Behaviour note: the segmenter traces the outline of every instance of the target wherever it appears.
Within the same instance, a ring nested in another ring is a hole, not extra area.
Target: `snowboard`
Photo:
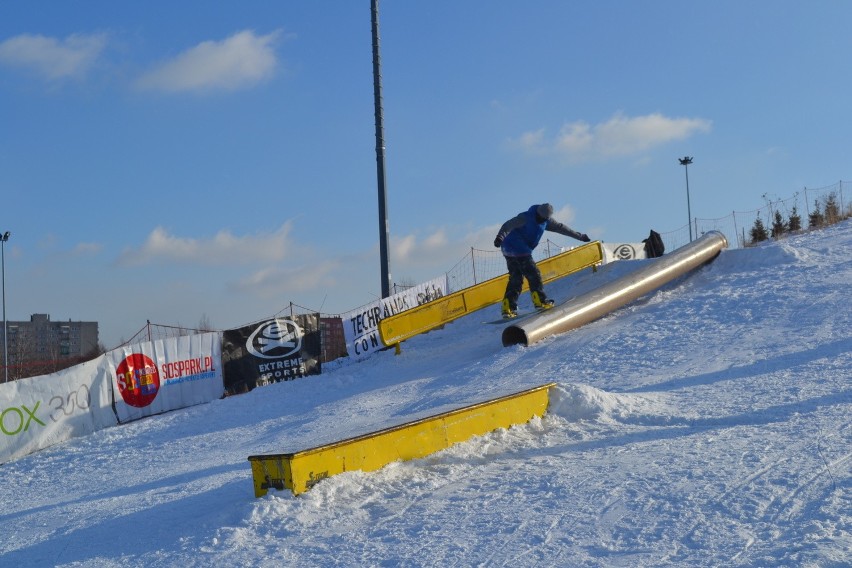
[[[483,323],[496,325],[499,324],[510,324],[527,318],[534,315],[549,311],[549,310],[553,308],[544,308],[540,309],[536,308],[530,309],[532,310],[519,311],[517,316],[512,318],[501,318],[497,320],[489,321]]]

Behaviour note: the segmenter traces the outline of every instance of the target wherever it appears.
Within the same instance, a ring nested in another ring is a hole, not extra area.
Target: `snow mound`
[[[673,418],[672,411],[659,395],[652,396],[631,394],[616,394],[604,391],[585,384],[559,384],[551,390],[548,412],[571,422],[588,421],[595,421],[603,423],[639,424],[647,425],[671,423]]]
[[[739,249],[730,249],[723,252],[711,267],[717,272],[740,272],[760,269],[775,268],[781,266],[806,262],[811,262],[808,253],[786,243],[780,243],[774,241],[763,246]]]

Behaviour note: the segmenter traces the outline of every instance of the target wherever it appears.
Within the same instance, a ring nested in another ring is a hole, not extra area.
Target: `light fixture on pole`
[[[688,222],[689,228],[690,242],[694,241],[693,240],[692,225],[692,220],[690,202],[689,188],[688,173],[688,165],[693,162],[693,158],[688,156],[683,158],[679,158],[679,163],[685,167],[686,177],[687,206],[688,208]]]
[[[4,357],[3,361],[4,367],[4,382],[8,382],[8,353],[7,330],[7,325],[5,299],[5,244],[8,240],[11,232],[7,231],[0,236],[0,265],[2,265],[2,300],[4,343]]]

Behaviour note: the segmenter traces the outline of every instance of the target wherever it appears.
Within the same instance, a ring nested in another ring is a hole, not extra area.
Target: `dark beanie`
[[[536,211],[538,216],[544,219],[548,219],[552,216],[553,210],[552,204],[545,203],[538,206]]]

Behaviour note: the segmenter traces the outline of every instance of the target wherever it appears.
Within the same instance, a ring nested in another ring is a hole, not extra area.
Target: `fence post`
[[[810,219],[809,200],[808,201],[807,189],[805,186],[803,189],[805,200],[806,208],[806,212],[808,219]]]
[[[738,236],[739,232],[737,227],[736,216],[736,212],[732,210],[732,215],[734,226],[734,235]],[[744,247],[744,243],[743,243],[739,246]]]

